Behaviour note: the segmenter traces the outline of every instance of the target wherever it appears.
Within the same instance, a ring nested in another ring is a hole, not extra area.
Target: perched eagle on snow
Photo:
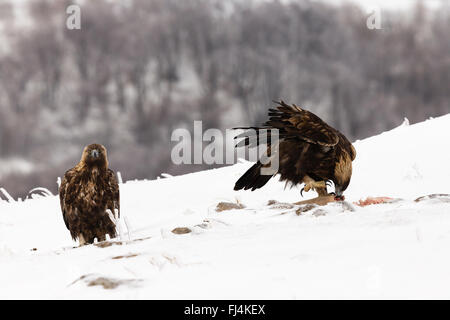
[[[344,200],[342,193],[349,185],[352,173],[352,162],[356,156],[356,150],[344,135],[327,124],[316,115],[295,105],[290,106],[282,101],[277,103],[276,109],[269,109],[269,119],[261,128],[255,127],[234,128],[238,129],[253,129],[237,136],[236,138],[246,137],[235,146],[252,146],[254,140],[258,146],[261,142],[259,129],[278,129],[279,139],[276,150],[270,157],[279,156],[279,170],[272,175],[260,175],[261,168],[271,164],[263,164],[259,161],[255,164],[236,182],[234,190],[249,189],[254,190],[263,187],[273,175],[280,174],[280,181],[290,182],[294,185],[305,183],[303,191],[315,190],[319,196],[327,195],[327,186],[330,179],[335,184],[335,200]],[[269,145],[266,152],[271,153]]]
[[[111,219],[107,211],[108,209],[114,214],[116,208],[119,215],[120,214],[119,191],[119,186],[113,171],[108,168],[107,150],[103,145],[97,144],[92,144],[84,148],[80,162],[73,168],[66,172],[62,181],[59,191],[60,203],[64,221],[67,228],[70,232],[73,240],[79,239],[79,244],[82,245],[94,242],[95,237],[99,241],[106,240],[106,233],[112,238],[116,236],[116,231],[115,224]]]

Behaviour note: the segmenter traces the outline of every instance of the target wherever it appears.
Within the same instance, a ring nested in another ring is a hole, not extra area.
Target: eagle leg
[[[85,245],[86,244],[86,240],[84,238],[83,234],[80,233],[79,236],[79,245],[80,247]]]
[[[301,196],[303,196],[303,191],[307,192],[311,190],[313,190],[317,192],[319,196],[323,196],[328,194],[327,191],[327,185],[325,181],[316,181],[309,177],[310,176],[304,176],[306,177],[302,180],[305,184],[305,185],[301,190]]]
[[[318,194],[318,196],[324,196],[328,195],[327,188],[325,187],[323,188],[316,188],[315,190]]]

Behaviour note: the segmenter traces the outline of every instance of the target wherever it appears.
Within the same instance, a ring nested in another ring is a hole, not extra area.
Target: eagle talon
[[[311,190],[315,191],[319,194],[317,195],[320,196],[326,195],[326,186],[327,186],[325,181],[315,181],[309,178],[307,179],[309,180],[304,181],[305,185],[304,186],[301,190],[300,193],[303,198],[303,191],[308,192]]]
[[[308,192],[311,190],[315,191],[316,189],[325,188],[326,188],[326,183],[323,181],[318,182],[314,181],[310,181],[310,182],[305,183],[304,189],[307,193]]]

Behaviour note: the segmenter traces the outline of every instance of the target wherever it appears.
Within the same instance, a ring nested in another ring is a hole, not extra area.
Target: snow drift
[[[121,208],[133,230],[131,241],[125,236],[124,241],[75,248],[63,221],[57,196],[52,196],[17,202],[0,202],[0,298],[242,298],[270,298],[450,298],[450,199],[443,197],[414,202],[417,197],[435,193],[449,193],[450,153],[447,142],[450,138],[450,114],[410,126],[405,124],[388,132],[354,143],[358,155],[354,162],[352,182],[345,194],[348,202],[371,196],[386,196],[403,199],[391,203],[358,207],[353,211],[335,203],[298,214],[298,207],[288,204],[301,200],[298,188],[284,190],[284,184],[273,179],[263,188],[254,192],[233,190],[234,183],[251,164],[246,162],[223,168],[151,181],[134,181],[121,184]],[[242,208],[216,212],[218,202],[239,203]],[[177,227],[192,230],[185,234],[175,234],[170,231]],[[279,202],[268,206],[269,199]]]

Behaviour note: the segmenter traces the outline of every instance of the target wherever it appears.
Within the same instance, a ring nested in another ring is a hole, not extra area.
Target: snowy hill
[[[435,193],[450,193],[450,151],[448,147],[450,136],[450,115],[409,126],[405,124],[393,130],[356,143],[357,155],[354,165],[352,182],[345,194],[347,201],[352,202],[371,196],[386,196],[404,199],[396,202],[360,207],[355,205],[353,211],[337,202],[296,215],[297,206],[267,204],[269,200],[290,203],[301,200],[298,189],[284,190],[284,184],[272,179],[262,190],[233,192],[234,181],[252,164],[247,162],[220,169],[151,181],[129,182],[121,185],[122,212],[132,226],[131,240],[105,247],[90,245],[76,249],[65,227],[56,195],[20,202],[0,202],[0,298],[212,298],[288,298],[450,298],[450,199],[445,197],[414,202],[417,197]],[[246,208],[215,212],[218,202],[241,202]],[[193,232],[186,234],[175,234],[170,231],[177,227],[189,227]]]

